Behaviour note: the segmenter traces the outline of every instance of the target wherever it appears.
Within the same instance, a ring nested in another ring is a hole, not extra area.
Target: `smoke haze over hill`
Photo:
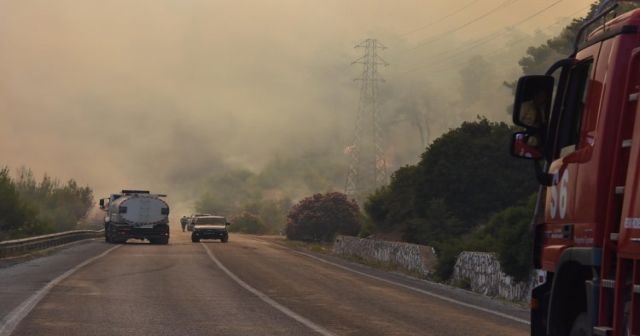
[[[570,16],[584,15],[591,1],[567,0],[528,22],[509,30],[504,30],[555,1],[516,1],[464,29],[453,30],[501,4],[502,0],[480,1],[316,1],[247,1],[163,0],[119,1],[26,0],[20,1],[0,1],[0,164],[15,168],[25,164],[37,173],[76,179],[95,188],[97,197],[126,186],[168,193],[178,192],[185,201],[188,191],[214,171],[235,168],[259,170],[275,156],[297,156],[312,150],[328,154],[325,160],[346,161],[342,150],[351,141],[360,85],[352,80],[360,70],[349,63],[361,55],[352,46],[364,38],[376,37],[390,48],[382,54],[392,65],[380,70],[387,80],[382,88],[381,105],[388,133],[388,152],[395,167],[417,161],[424,144],[463,121],[479,115],[505,121],[511,92],[501,84],[520,75],[517,62],[528,46],[540,44],[567,23]],[[440,18],[468,5],[466,9],[435,25]],[[483,43],[482,38],[497,31],[502,34]],[[479,44],[475,49],[463,49],[473,43]]]

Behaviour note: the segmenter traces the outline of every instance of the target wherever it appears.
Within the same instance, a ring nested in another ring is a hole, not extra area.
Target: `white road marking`
[[[23,302],[6,316],[5,318],[0,321],[0,336],[7,336],[11,335],[17,326],[35,307],[49,292],[55,286],[80,269],[93,262],[105,256],[112,251],[121,246],[120,244],[111,248],[99,255],[86,260],[47,283],[45,286],[33,295]]]
[[[318,333],[325,336],[334,336],[334,334],[304,317],[296,313],[275,301],[263,293],[249,285],[239,278],[225,267],[213,254],[205,244],[202,244],[208,255],[213,262],[232,279],[243,288],[252,293],[265,302],[286,315]]]
[[[355,270],[339,264],[331,262],[310,254],[287,248],[293,252],[345,270],[357,274],[367,277],[403,288],[429,296],[433,297],[455,304],[494,315],[517,322],[524,324],[529,325],[529,321],[506,314],[493,310],[477,306],[441,295],[418,288],[407,285]]]

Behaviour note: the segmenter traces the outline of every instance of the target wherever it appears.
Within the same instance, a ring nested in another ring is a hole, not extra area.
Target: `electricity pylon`
[[[354,47],[364,49],[364,55],[356,60],[351,64],[362,64],[362,74],[356,80],[361,81],[359,104],[356,119],[355,131],[353,143],[345,149],[345,153],[349,155],[350,163],[345,188],[345,193],[357,199],[361,199],[369,193],[388,183],[387,164],[384,154],[383,132],[380,123],[380,113],[378,101],[378,84],[384,81],[378,74],[379,65],[388,66],[387,62],[378,55],[378,51],[387,48],[375,39],[367,39]]]

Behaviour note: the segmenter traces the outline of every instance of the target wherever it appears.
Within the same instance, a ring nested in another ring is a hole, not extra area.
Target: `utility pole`
[[[362,64],[362,73],[356,80],[361,82],[359,104],[356,119],[355,131],[353,143],[345,149],[345,153],[349,155],[350,163],[345,186],[345,193],[357,200],[362,198],[376,189],[388,183],[387,164],[384,154],[384,139],[380,121],[380,112],[378,104],[378,83],[384,81],[378,74],[379,65],[388,66],[387,62],[378,55],[379,50],[385,50],[385,46],[375,39],[367,39],[354,47],[363,49],[364,55],[351,64]]]

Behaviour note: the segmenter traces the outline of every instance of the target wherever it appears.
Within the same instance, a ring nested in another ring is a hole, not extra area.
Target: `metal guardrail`
[[[0,242],[0,258],[23,255],[35,251],[57,246],[80,240],[101,237],[104,235],[104,230],[76,230],[72,231],[69,231],[45,235],[27,238],[5,241]]]

